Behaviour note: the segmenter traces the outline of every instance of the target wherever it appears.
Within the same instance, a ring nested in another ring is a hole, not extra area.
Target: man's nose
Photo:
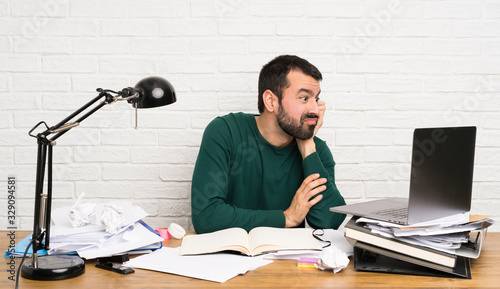
[[[308,114],[315,114],[319,116],[320,110],[319,111],[319,106],[317,100],[314,98],[312,98],[309,102],[308,104],[307,111]]]

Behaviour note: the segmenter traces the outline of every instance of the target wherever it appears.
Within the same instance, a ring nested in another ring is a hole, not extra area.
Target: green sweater
[[[191,193],[192,219],[194,228],[197,233],[204,233],[234,227],[241,227],[248,231],[258,226],[285,227],[285,217],[283,211],[287,209],[304,178],[314,173],[320,173],[321,177],[327,178],[327,189],[322,192],[324,198],[311,208],[306,218],[309,225],[314,228],[338,228],[346,215],[330,212],[328,208],[346,204],[335,184],[334,171],[335,163],[331,153],[325,142],[316,137],[314,138],[317,152],[310,155],[303,160],[295,142],[291,145],[284,147],[276,147],[267,142],[259,131],[253,114],[235,113],[214,119],[205,130],[193,175]]]

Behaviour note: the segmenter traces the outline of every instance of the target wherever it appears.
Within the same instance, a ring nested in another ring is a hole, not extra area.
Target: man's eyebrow
[[[312,90],[305,88],[301,88],[300,90],[299,88],[298,94],[302,93],[303,92],[308,93],[306,94],[314,95],[314,92]],[[321,89],[316,96],[316,97],[320,95],[321,91]]]

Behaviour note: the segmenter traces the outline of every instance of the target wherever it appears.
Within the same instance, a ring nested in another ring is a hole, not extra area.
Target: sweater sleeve
[[[194,228],[197,233],[204,233],[234,227],[241,227],[248,231],[255,227],[261,226],[278,227],[285,227],[285,218],[282,210],[255,210],[239,208],[227,203],[228,189],[231,162],[230,158],[232,147],[231,132],[224,119],[216,118],[206,127],[203,137],[192,178],[191,197],[192,220]]]
[[[332,155],[326,143],[316,138],[315,139],[317,152],[313,153],[305,158],[303,161],[304,176],[306,177],[314,173],[319,173],[321,177],[327,179],[326,190],[322,192],[323,199],[311,208],[306,218],[309,225],[314,228],[332,228],[337,229],[343,222],[346,216],[345,214],[336,213],[329,211],[330,207],[338,206],[347,204],[337,188],[335,182],[335,176],[334,171],[335,163]]]

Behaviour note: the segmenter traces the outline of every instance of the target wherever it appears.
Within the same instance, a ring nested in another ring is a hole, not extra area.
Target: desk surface
[[[276,260],[272,263],[231,279],[224,283],[219,283],[162,273],[138,269],[133,274],[123,275],[101,269],[95,268],[96,260],[86,261],[86,272],[81,276],[71,279],[56,281],[34,281],[22,278],[19,282],[19,288],[35,288],[39,289],[48,288],[70,288],[74,289],[83,288],[89,289],[106,288],[216,288],[220,287],[241,288],[379,288],[393,287],[398,288],[459,288],[498,288],[500,281],[500,233],[488,233],[484,243],[480,258],[476,260],[471,260],[472,280],[465,279],[430,277],[378,273],[358,272],[354,271],[352,259],[347,268],[336,274],[312,268],[298,268],[294,260]],[[0,266],[0,288],[14,288],[15,282],[8,279],[10,275],[5,271],[8,259],[4,258]],[[6,251],[10,241],[6,231],[0,231],[0,249],[2,253]],[[168,240],[164,242],[164,246],[175,247],[180,245],[180,240]],[[28,232],[16,231],[16,241],[20,240],[28,234]],[[20,262],[21,258],[16,258],[16,269]]]

